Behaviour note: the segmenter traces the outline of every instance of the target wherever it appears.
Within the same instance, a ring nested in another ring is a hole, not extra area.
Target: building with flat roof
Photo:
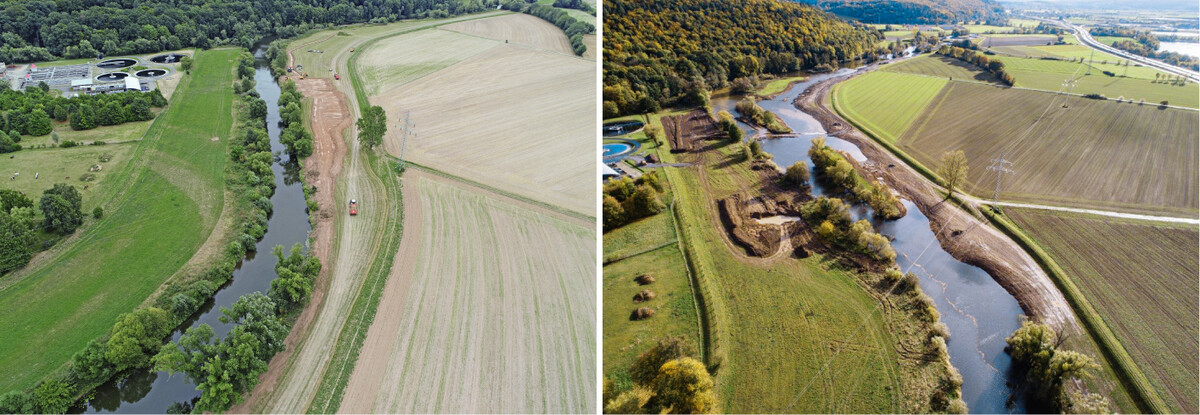
[[[140,81],[136,78],[132,76],[129,76],[124,79],[126,91],[127,90],[141,91],[141,86]]]
[[[88,78],[78,79],[71,81],[71,89],[78,91],[90,91],[94,84],[92,79]]]

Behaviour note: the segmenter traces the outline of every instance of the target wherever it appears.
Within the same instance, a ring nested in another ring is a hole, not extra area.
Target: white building
[[[132,76],[127,76],[129,77],[124,78],[125,86],[125,90],[141,91],[141,86],[140,81],[136,78]]]

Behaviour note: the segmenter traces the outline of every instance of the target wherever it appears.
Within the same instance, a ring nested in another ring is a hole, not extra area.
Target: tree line
[[[997,79],[1010,86],[1015,85],[1015,78],[1006,71],[1004,62],[998,59],[990,59],[985,54],[958,46],[943,45],[937,51],[938,54],[954,58],[974,65],[993,74]]]
[[[828,12],[847,17],[867,23],[893,23],[916,24],[951,23],[970,21],[982,21],[988,24],[1004,25],[1003,7],[991,0],[954,0],[932,1],[898,0],[801,0],[802,3],[816,4]]]
[[[290,79],[281,84],[281,95],[278,102],[280,117],[279,125],[282,129],[280,136],[280,142],[286,146],[293,160],[297,160],[309,157],[314,150],[313,135],[303,124],[302,104],[303,96],[298,90],[295,82]]]
[[[602,207],[604,231],[610,231],[641,218],[652,216],[664,210],[666,206],[661,199],[663,188],[657,172],[651,171],[644,174],[636,180],[626,177],[610,180],[604,184]]]
[[[595,25],[578,20],[559,7],[578,9],[588,12],[594,15],[596,11],[588,4],[580,0],[556,0],[553,6],[540,4],[528,4],[535,2],[524,0],[506,0],[502,5],[503,9],[526,13],[544,20],[553,24],[564,31],[569,40],[575,55],[581,56],[586,52],[587,48],[582,39],[583,35],[595,33]]]
[[[110,94],[80,95],[68,98],[51,96],[48,92],[50,87],[42,83],[40,87],[18,91],[0,87],[0,133],[8,132],[0,135],[0,153],[20,150],[21,135],[42,136],[49,134],[53,131],[52,121],[67,122],[73,130],[85,130],[103,126],[117,125],[122,123],[149,120],[155,117],[150,107],[163,107],[168,103],[158,90],[148,92],[130,91]]]
[[[95,58],[98,54],[113,55],[136,54],[193,47],[206,48],[222,45],[249,47],[263,37],[274,36],[286,39],[319,27],[365,22],[382,23],[411,18],[439,18],[494,9],[499,0],[381,0],[353,2],[289,0],[199,0],[183,2],[168,0],[149,0],[133,2],[26,0],[0,0],[0,62],[24,62],[47,61],[59,58]]]
[[[877,53],[875,43],[882,39],[880,32],[843,21],[807,5],[775,0],[750,0],[743,2],[716,0],[615,0],[605,2],[604,117],[651,112],[668,105],[704,106],[707,95],[700,92],[725,87],[734,79],[761,74],[781,74],[820,67],[835,68],[843,61],[872,56]]]

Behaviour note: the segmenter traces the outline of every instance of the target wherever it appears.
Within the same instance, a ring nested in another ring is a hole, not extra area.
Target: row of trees
[[[1015,85],[1015,78],[1005,70],[1005,66],[1004,62],[998,59],[991,59],[985,54],[955,46],[943,45],[938,49],[937,53],[941,55],[955,58],[965,62],[970,63],[990,72],[999,80],[1010,86]]]
[[[731,80],[761,74],[783,74],[822,66],[837,67],[839,63],[877,53],[875,45],[883,36],[877,31],[845,22],[807,5],[771,0],[751,0],[740,2],[717,0],[654,0],[648,1],[617,0],[605,2],[604,117],[647,112],[664,105],[705,106],[696,99],[704,95],[699,92],[725,87]]]
[[[576,55],[581,56],[585,53],[587,48],[582,39],[583,35],[595,33],[595,28],[593,24],[581,21],[576,19],[564,10],[551,6],[535,4],[524,9],[525,13],[538,17],[551,23],[563,30],[568,37],[572,47],[573,51]]]
[[[644,174],[636,180],[626,177],[610,180],[604,184],[602,206],[604,230],[606,232],[641,218],[652,216],[664,210],[666,206],[662,201],[663,186],[659,179],[658,172],[652,171]]]
[[[824,138],[819,137],[812,140],[812,145],[808,153],[813,162],[819,177],[823,180],[849,193],[855,198],[868,204],[876,216],[883,219],[897,219],[904,214],[898,199],[887,185],[881,182],[870,182],[860,174],[841,154],[827,146]]]
[[[1061,332],[1057,332],[1047,325],[1030,321],[1024,321],[1021,327],[1016,330],[1006,339],[1008,352],[1027,372],[1027,378],[1032,384],[1033,397],[1039,402],[1048,405],[1054,412],[1069,413],[1109,413],[1111,409],[1107,400],[1099,394],[1068,390],[1068,383],[1092,376],[1099,367],[1090,356],[1076,351],[1064,349],[1062,345],[1068,338]]]
[[[603,386],[603,412],[607,414],[688,414],[717,413],[719,410],[712,377],[702,362],[698,359],[696,349],[682,337],[659,339],[656,345],[639,355],[629,370],[632,384],[618,385],[614,379],[605,379]]]
[[[101,53],[108,55],[136,54],[190,47],[206,48],[226,44],[248,47],[265,36],[291,37],[324,26],[366,22],[384,23],[407,18],[444,17],[493,9],[499,4],[499,0],[383,0],[364,2],[317,2],[298,0],[204,0],[181,2],[170,0],[149,0],[136,2],[136,6],[89,1],[19,0],[2,0],[0,4],[0,62],[48,61],[57,58],[92,58]]]
[[[280,117],[279,124],[281,128],[280,142],[286,146],[293,159],[300,159],[309,157],[314,150],[313,135],[303,124],[302,104],[303,96],[298,90],[296,84],[289,79],[281,85],[281,95],[278,102]]]
[[[0,130],[19,135],[43,136],[52,133],[52,121],[67,122],[73,130],[86,130],[101,126],[117,125],[127,122],[151,120],[155,116],[150,107],[162,107],[166,105],[166,100],[157,89],[149,92],[131,91],[110,94],[88,95],[79,95],[68,98],[51,96],[48,92],[49,86],[42,88],[30,88],[24,91],[0,89]],[[19,138],[15,139],[10,138],[15,143],[19,142]],[[10,144],[2,142],[1,146]]]

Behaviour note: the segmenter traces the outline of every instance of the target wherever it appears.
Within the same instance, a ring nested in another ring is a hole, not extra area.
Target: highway
[[[1050,23],[1055,24],[1069,29],[1075,32],[1080,40],[1087,45],[1105,52],[1140,63],[1144,65],[1156,68],[1172,74],[1183,76],[1194,82],[1200,82],[1200,72],[1193,71],[1183,68],[1165,63],[1161,61],[1134,54],[1118,49],[1095,40],[1083,26],[1064,21],[1044,19],[1038,19]]]

